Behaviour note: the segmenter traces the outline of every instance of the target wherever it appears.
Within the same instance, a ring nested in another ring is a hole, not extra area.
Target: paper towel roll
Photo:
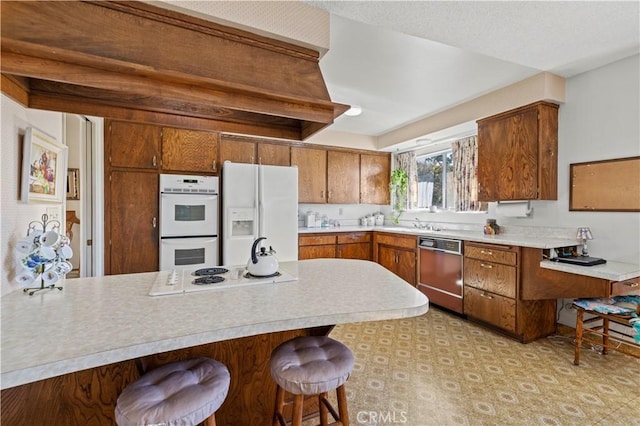
[[[496,209],[496,214],[507,217],[528,217],[531,213],[532,209],[531,209],[529,201],[516,201],[512,202],[498,202]]]

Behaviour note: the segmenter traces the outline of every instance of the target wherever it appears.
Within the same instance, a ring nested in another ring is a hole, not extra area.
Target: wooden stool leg
[[[342,425],[348,426],[350,424],[349,421],[348,409],[347,402],[345,386],[341,385],[336,390],[337,394],[338,406],[339,415]]]
[[[216,426],[215,413],[205,420],[203,424],[205,425],[203,426]]]
[[[319,410],[320,420],[320,425],[323,426],[327,426],[328,422],[328,411],[325,400],[327,399],[328,395],[326,392],[318,395]]]
[[[294,398],[293,413],[292,426],[302,426],[302,422],[304,405],[304,395],[295,395]]]
[[[279,386],[277,386],[276,398],[273,418],[272,425],[275,426],[281,426],[285,425],[283,415],[285,394],[284,389]]]
[[[603,344],[602,355],[606,355],[608,351],[609,339],[609,319],[605,316],[603,316],[603,333],[602,340]]]
[[[584,311],[581,309],[577,309],[576,323],[575,334],[575,351],[574,364],[579,366],[580,358],[580,353],[582,341],[583,329],[583,321]]]

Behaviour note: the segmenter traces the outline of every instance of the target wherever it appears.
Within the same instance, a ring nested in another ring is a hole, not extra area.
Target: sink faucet
[[[419,218],[415,218],[415,219],[417,223],[414,223],[414,227],[420,229],[431,231],[439,231],[440,229],[430,223],[423,224],[420,220]]]

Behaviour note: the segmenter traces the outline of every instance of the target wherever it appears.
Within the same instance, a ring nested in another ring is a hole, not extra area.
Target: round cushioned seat
[[[221,406],[227,395],[230,382],[230,375],[227,368],[219,362],[209,358],[201,357],[167,364],[152,370],[125,388],[118,398],[115,413],[117,425],[139,425],[160,424],[170,426],[197,425],[212,415]]]
[[[287,341],[278,346],[272,353],[270,364],[272,377],[279,386],[290,393],[300,395],[316,395],[335,389],[344,384],[352,371],[354,363],[354,357],[350,349],[342,343],[325,336],[302,336]]]

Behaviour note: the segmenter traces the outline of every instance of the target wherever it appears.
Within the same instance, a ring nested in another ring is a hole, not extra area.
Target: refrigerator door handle
[[[264,210],[264,205],[263,201],[264,195],[264,190],[263,186],[264,182],[263,167],[259,165],[257,166],[256,181],[256,198],[258,206],[257,211],[258,216],[258,220],[257,235],[254,237],[258,238],[265,235]]]

